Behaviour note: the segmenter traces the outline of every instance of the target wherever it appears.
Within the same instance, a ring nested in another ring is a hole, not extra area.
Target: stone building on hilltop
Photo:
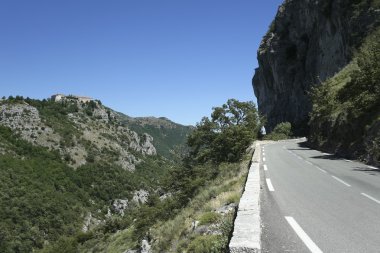
[[[63,94],[56,94],[51,96],[51,100],[57,102],[62,101],[64,99],[75,99],[79,101],[84,103],[88,102],[93,101],[93,98],[84,96],[79,96],[71,95],[67,96]]]

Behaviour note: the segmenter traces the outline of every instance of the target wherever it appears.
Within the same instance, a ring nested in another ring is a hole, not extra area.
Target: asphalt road
[[[262,146],[261,179],[262,191],[261,195],[262,243],[262,252],[332,252],[345,253],[380,252],[380,170],[355,161],[346,160],[305,147],[302,142],[286,141]]]

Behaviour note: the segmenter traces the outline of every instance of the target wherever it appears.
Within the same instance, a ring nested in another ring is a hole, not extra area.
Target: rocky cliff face
[[[253,88],[258,101],[258,107],[260,112],[268,118],[267,127],[271,130],[278,123],[288,121],[292,123],[297,134],[302,134],[306,132],[306,127],[311,106],[308,96],[308,92],[313,84],[317,84],[336,73],[350,61],[356,48],[361,44],[363,38],[375,27],[379,24],[380,9],[378,1],[344,0],[286,0],[279,8],[278,12],[267,33],[263,39],[257,53],[259,66],[256,70],[253,80]]]

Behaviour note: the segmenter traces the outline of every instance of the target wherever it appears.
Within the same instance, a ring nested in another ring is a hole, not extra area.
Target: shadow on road
[[[320,155],[309,157],[311,158],[318,159],[335,160],[342,160],[346,159],[342,157],[334,154],[322,154],[324,155]],[[298,143],[297,143],[300,148],[301,149],[293,149],[296,150],[313,150],[315,149],[311,148],[307,141],[302,142]],[[322,150],[321,152],[323,152]]]
[[[353,169],[353,171],[364,172],[365,172],[370,175],[378,175],[380,174],[380,170],[378,169],[373,169],[368,167],[364,167],[365,166],[361,167],[357,167]]]

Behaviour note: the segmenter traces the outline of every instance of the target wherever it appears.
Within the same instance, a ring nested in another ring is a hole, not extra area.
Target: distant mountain
[[[177,159],[181,157],[186,151],[186,141],[188,134],[195,128],[192,126],[185,126],[175,123],[168,119],[164,117],[157,118],[153,117],[140,117],[134,118],[120,114],[123,123],[124,121],[130,129],[140,134],[147,133],[153,137],[153,143],[157,150],[158,154],[170,159]]]

